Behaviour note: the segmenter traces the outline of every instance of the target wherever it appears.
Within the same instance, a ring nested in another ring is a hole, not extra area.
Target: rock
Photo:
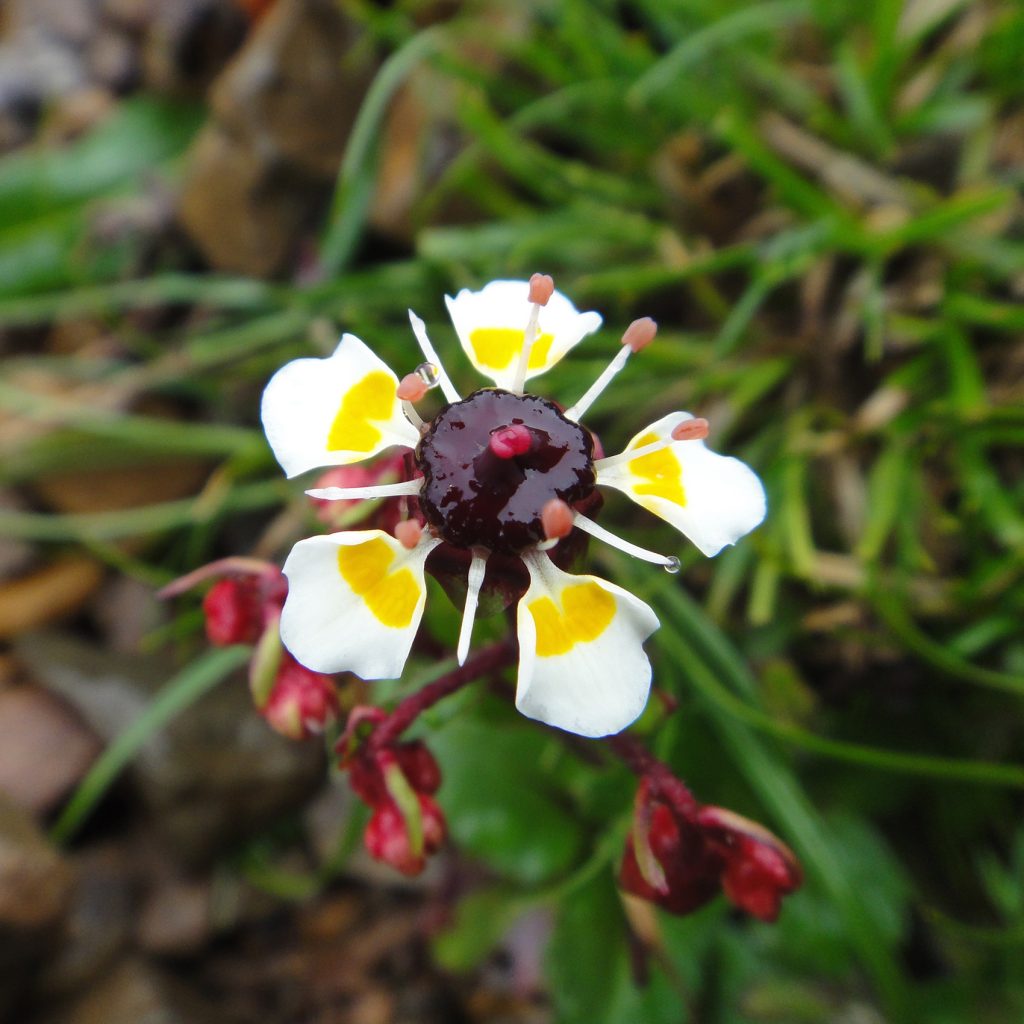
[[[217,269],[265,277],[281,271],[295,251],[302,231],[327,199],[351,128],[376,65],[368,56],[354,60],[358,31],[333,0],[278,0],[258,23],[243,48],[214,85],[211,97],[214,118],[194,143],[179,208],[181,222],[206,259]]]
[[[229,1024],[225,1017],[179,981],[166,976],[138,959],[130,958],[124,960],[98,984],[72,1003],[44,1017],[40,1024]]]
[[[50,955],[59,940],[62,922],[68,906],[72,883],[71,871],[28,814],[5,796],[0,795],[0,1013],[5,1009],[4,1000],[15,1000],[30,978],[30,971],[41,959]]]
[[[202,880],[179,879],[169,879],[155,888],[144,902],[136,929],[136,939],[142,948],[157,955],[170,956],[183,956],[197,954],[205,946],[212,933],[212,895],[210,883]]]
[[[31,685],[19,685],[0,691],[0,781],[0,789],[26,810],[38,816],[48,813],[85,774],[100,750],[99,741],[64,704],[42,689]]]
[[[200,95],[241,44],[248,27],[248,21],[240,6],[232,0],[176,0],[152,5],[145,22],[146,31],[141,58],[146,86],[161,92]],[[122,11],[115,11],[115,18],[122,21],[132,18],[131,4],[121,2]]]
[[[76,880],[59,948],[52,957],[48,958],[35,982],[35,991],[50,998],[61,997],[80,990],[96,979],[108,973],[111,965],[124,949],[131,935],[135,909],[133,873],[135,866],[130,853],[122,846],[104,845],[89,849],[75,858]]]
[[[188,155],[189,168],[178,211],[180,219],[208,263],[219,270],[266,278],[278,273],[294,254],[299,238],[311,215],[311,206],[325,203],[329,187],[295,172],[279,162],[266,160],[251,147],[239,143],[215,124],[209,124],[200,131]]]
[[[165,729],[147,739],[128,772],[150,812],[154,834],[177,857],[188,864],[204,863],[225,847],[253,833],[284,812],[302,803],[322,781],[325,763],[321,744],[291,742],[273,732],[254,711],[244,677],[228,679],[184,712]],[[165,654],[140,656],[109,653],[70,636],[53,632],[23,637],[15,649],[41,682],[68,701],[103,739],[109,741],[121,733],[149,704],[155,691],[164,685],[174,670]]]

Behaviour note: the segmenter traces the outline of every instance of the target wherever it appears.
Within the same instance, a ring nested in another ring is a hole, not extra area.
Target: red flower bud
[[[407,502],[401,498],[385,499],[377,504],[361,499],[344,499],[334,500],[310,498],[317,516],[328,527],[335,529],[354,527],[358,524],[374,527],[391,534],[400,520],[407,518],[402,512]],[[365,487],[407,479],[404,455],[392,454],[366,464],[333,467],[322,474],[315,483],[314,488],[338,487],[345,488]],[[359,516],[360,505],[366,512]]]
[[[783,896],[795,891],[802,882],[802,871],[794,854],[784,843],[762,826],[726,809],[709,806],[699,810],[698,819],[710,842],[718,848],[725,860],[722,884],[725,894],[735,905],[761,920],[772,922],[778,917]]]
[[[390,744],[375,750],[369,742],[375,729],[388,717],[383,710],[370,706],[358,706],[350,712],[345,729],[335,746],[340,768],[348,771],[353,790],[372,808],[390,800],[383,773],[389,764],[396,764],[411,789],[418,793],[429,795],[437,791],[441,783],[440,769],[435,759],[423,742],[418,740]]]
[[[441,772],[436,760],[422,741],[411,741],[399,745],[396,749],[399,766],[412,788],[420,794],[433,794],[439,789],[441,782]]]
[[[409,877],[419,874],[425,867],[426,859],[440,848],[445,836],[446,828],[443,813],[431,797],[423,794],[418,794],[421,823],[421,841],[419,850],[414,849],[415,844],[410,834],[409,826],[395,802],[388,800],[377,806],[366,829],[364,837],[366,848],[374,858],[390,865]]]
[[[680,916],[694,911],[712,899],[720,891],[719,878],[723,861],[706,843],[700,830],[691,823],[680,820],[666,803],[657,802],[651,810],[648,836],[651,851],[664,872],[666,891],[658,890],[645,878],[637,859],[633,836],[628,839],[619,878],[620,886],[626,891],[657,904]]]
[[[301,665],[288,655],[284,655],[274,684],[267,701],[260,712],[272,728],[291,739],[299,740],[322,732],[325,726],[336,718],[339,709],[335,684],[331,677],[314,672]]]
[[[268,621],[279,613],[287,593],[287,581],[278,569],[274,568],[264,572],[240,576],[231,576],[218,580],[206,595],[203,601],[207,636],[213,645],[224,646],[240,643],[255,643],[263,632]]]
[[[655,903],[676,914],[686,914],[705,904],[721,890],[735,906],[762,920],[773,922],[779,914],[782,898],[800,887],[802,872],[794,854],[780,840],[763,827],[726,809],[710,806],[698,807],[687,794],[688,800],[671,799],[671,785],[678,780],[645,776],[638,791],[633,832],[627,841],[619,878],[621,889]]]

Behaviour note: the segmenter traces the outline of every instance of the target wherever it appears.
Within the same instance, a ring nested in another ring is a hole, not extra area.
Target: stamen
[[[708,420],[701,418],[691,418],[680,423],[671,431],[669,436],[634,449],[627,449],[619,454],[594,461],[594,467],[598,473],[619,464],[637,459],[664,449],[679,441],[702,440],[708,436],[709,428]]]
[[[595,470],[599,473],[609,468],[662,450],[674,444],[673,440],[668,437],[634,449],[628,449],[618,454],[594,461]]]
[[[523,343],[519,356],[511,390],[514,394],[522,394],[528,369],[530,353],[538,332],[540,309],[548,303],[554,290],[553,280],[549,275],[535,274],[530,277],[528,298],[532,305],[529,319],[525,330]]]
[[[671,571],[672,566],[678,572],[679,560],[674,556],[665,556],[631,543],[617,536],[581,514],[575,513],[574,525],[598,539],[632,556],[645,561],[660,565]]]
[[[410,401],[402,401],[402,409],[407,418],[412,425],[422,432],[425,426],[424,422]]]
[[[530,430],[524,424],[513,424],[496,430],[489,436],[489,448],[493,454],[502,459],[510,459],[516,456],[526,454],[532,446],[533,441]]]
[[[547,540],[556,541],[565,537],[570,533],[573,527],[574,517],[573,511],[565,501],[554,497],[544,505],[541,514],[541,521]]]
[[[406,519],[396,524],[394,530],[394,534],[397,540],[408,550],[413,550],[419,543],[423,532],[422,527],[418,520],[412,519]]]
[[[409,316],[412,329],[423,354],[435,370],[437,382],[449,403],[454,403],[460,401],[461,397],[453,385],[428,337],[424,321],[411,310],[408,310]]]
[[[351,500],[384,498],[417,494],[421,491],[424,481],[422,477],[412,480],[394,483],[350,488],[333,487],[309,489],[304,493],[311,497],[324,500]]]
[[[703,418],[692,418],[681,423],[670,433],[674,441],[701,440],[707,438],[709,431],[709,422]]]
[[[631,354],[640,351],[652,341],[657,331],[657,326],[654,320],[647,317],[632,322],[622,336],[620,349],[594,383],[576,403],[566,411],[565,415],[570,419],[578,421],[624,367]]]
[[[485,576],[487,556],[487,552],[482,549],[474,549],[471,563],[468,571],[466,600],[457,648],[457,659],[460,666],[464,664],[468,655],[478,602],[480,590]]]

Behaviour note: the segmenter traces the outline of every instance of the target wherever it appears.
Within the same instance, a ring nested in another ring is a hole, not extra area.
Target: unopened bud
[[[541,514],[541,520],[545,535],[548,540],[560,539],[565,537],[572,531],[575,517],[569,505],[561,499],[553,498],[544,505]]]
[[[672,439],[676,441],[695,440],[703,440],[709,435],[709,424],[707,420],[702,418],[693,418],[684,421],[677,425],[671,432]]]
[[[410,877],[419,874],[425,866],[426,858],[440,848],[445,836],[445,823],[442,811],[430,796],[418,793],[417,798],[421,832],[421,842],[414,844],[411,840],[406,819],[397,805],[389,800],[377,806],[364,833],[365,845],[371,857],[388,864]]]
[[[287,582],[276,566],[263,573],[236,577],[227,577],[216,582],[203,599],[203,608],[208,639],[215,645],[222,646],[242,643],[253,644],[260,638],[268,621],[279,614],[287,591]]]
[[[529,301],[537,305],[544,306],[548,303],[554,291],[554,283],[551,276],[538,273],[534,273],[529,280]]]
[[[412,550],[417,546],[421,538],[422,532],[422,526],[416,519],[408,519],[400,522],[395,525],[394,532],[396,537],[405,549]]]
[[[633,321],[627,328],[622,337],[621,343],[630,347],[633,353],[637,353],[651,343],[657,334],[657,324],[651,317],[645,317]]]
[[[721,883],[727,898],[737,907],[762,920],[772,922],[778,917],[783,897],[795,891],[802,883],[802,871],[795,855],[788,846],[761,825],[724,808],[705,806],[699,811],[698,821],[705,834],[718,849],[725,862]]]
[[[321,733],[326,725],[337,717],[338,703],[335,685],[331,678],[308,669],[286,655],[282,661],[275,683],[265,704],[259,711],[273,729],[289,738],[297,740]]]
[[[401,400],[415,403],[425,395],[429,389],[427,383],[418,373],[412,372],[403,377],[396,390],[397,397]]]

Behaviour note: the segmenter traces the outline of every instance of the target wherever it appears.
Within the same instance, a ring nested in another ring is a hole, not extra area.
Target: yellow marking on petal
[[[409,627],[422,591],[411,569],[404,568],[394,572],[388,572],[396,557],[389,545],[382,538],[375,538],[362,544],[339,547],[337,557],[339,572],[357,596],[362,597],[370,611],[383,625],[398,629]],[[339,624],[339,628],[345,628],[345,624]]]
[[[524,342],[525,333],[523,329],[509,328],[478,328],[470,333],[470,342],[477,361],[481,366],[494,370],[505,370],[518,357]],[[546,365],[553,338],[552,334],[541,334],[535,340],[531,348],[528,363],[528,369],[532,370],[543,369]]]
[[[632,487],[633,493],[639,496],[651,495],[670,501],[680,506],[686,506],[686,495],[682,483],[682,465],[670,447],[630,460],[628,464],[631,472],[643,482],[635,482]],[[637,439],[630,447],[638,448],[661,440],[656,433],[650,432]]]
[[[550,596],[545,596],[531,602],[527,607],[534,620],[536,632],[536,654],[541,657],[549,657],[568,653],[576,643],[591,642],[603,634],[614,617],[616,608],[614,597],[594,582],[587,582],[566,587],[561,593],[561,610]]]
[[[369,373],[345,394],[329,432],[326,448],[331,451],[342,450],[364,452],[371,452],[383,437],[382,432],[369,421],[386,421],[392,418],[396,399],[396,383],[389,374],[381,370],[374,370]]]

